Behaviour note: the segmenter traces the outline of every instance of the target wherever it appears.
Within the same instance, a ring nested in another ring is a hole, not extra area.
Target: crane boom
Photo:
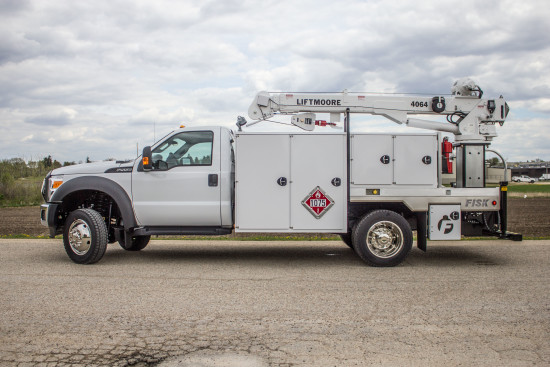
[[[292,114],[309,113],[304,119],[293,119],[294,124],[307,130],[312,130],[314,126],[314,113],[330,113],[332,122],[339,122],[342,113],[369,114],[383,116],[396,123],[418,128],[447,132],[454,134],[456,142],[469,143],[488,143],[497,135],[495,123],[503,124],[507,116],[509,108],[502,96],[497,99],[482,99],[482,91],[471,79],[463,78],[455,83],[452,89],[453,94],[449,96],[436,96],[430,97],[420,96],[371,95],[367,94],[342,92],[338,93],[291,93],[283,92],[277,93],[259,92],[254,99],[249,109],[249,116],[255,120],[265,120],[276,114]],[[446,115],[449,123],[412,118],[413,115]]]

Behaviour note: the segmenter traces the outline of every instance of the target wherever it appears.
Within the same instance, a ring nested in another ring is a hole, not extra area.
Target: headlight
[[[55,191],[63,184],[63,178],[59,176],[52,177],[49,173],[44,180],[42,187],[42,195],[45,201],[48,202],[52,196]]]

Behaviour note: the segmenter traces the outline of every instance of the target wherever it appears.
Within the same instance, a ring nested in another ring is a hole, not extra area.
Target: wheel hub
[[[87,223],[80,219],[76,219],[71,225],[68,232],[69,236],[68,237],[69,243],[72,251],[78,255],[82,255],[86,254],[90,250],[92,238],[90,229]]]
[[[391,246],[392,242],[392,234],[387,229],[383,228],[383,229],[376,230],[374,233],[374,239],[373,246],[381,250],[384,250]]]
[[[383,221],[374,224],[369,230],[367,236],[367,245],[373,254],[379,257],[386,258],[392,256],[400,250],[403,245],[403,235],[401,230],[394,222]]]

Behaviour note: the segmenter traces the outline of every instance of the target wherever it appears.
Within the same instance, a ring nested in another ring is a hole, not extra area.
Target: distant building
[[[485,180],[486,184],[498,184],[504,180],[504,167],[485,167]],[[456,172],[455,161],[453,161],[453,174],[442,174],[442,183],[445,185],[450,185],[456,181]],[[511,177],[514,175],[511,170],[509,165],[508,167],[506,177],[506,181],[511,182]]]
[[[534,178],[540,178],[544,174],[550,173],[550,162],[545,162],[539,161],[541,162],[509,162],[508,165],[512,172],[512,176],[516,176],[525,175]]]

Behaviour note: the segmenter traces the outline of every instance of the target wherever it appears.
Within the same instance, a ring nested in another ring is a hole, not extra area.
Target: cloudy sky
[[[238,115],[245,116],[256,91],[348,91],[449,93],[451,84],[460,77],[471,76],[483,89],[486,97],[497,98],[503,94],[513,111],[492,146],[510,160],[550,159],[550,5],[545,0],[499,1],[462,1],[280,0],[237,0],[185,1],[104,0],[84,1],[62,0],[0,0],[0,159],[19,157],[29,160],[51,155],[60,162],[135,157],[138,143],[140,148],[182,124],[189,126],[212,124],[233,127]],[[355,129],[374,131],[395,130],[395,123],[374,119],[358,119]]]

